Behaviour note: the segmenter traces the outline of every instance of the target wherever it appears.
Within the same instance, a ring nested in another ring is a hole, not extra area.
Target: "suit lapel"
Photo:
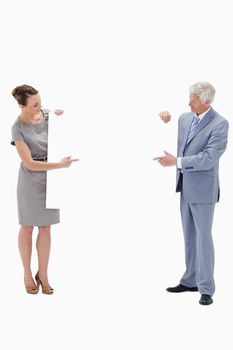
[[[215,114],[213,108],[211,107],[210,109],[203,118],[198,125],[192,137],[189,141],[188,143],[190,143],[193,139],[200,131],[201,130],[207,125],[210,123]],[[188,136],[189,131],[191,126],[191,124],[190,123],[190,127],[189,127],[187,135]],[[186,136],[186,138],[187,141],[187,137]]]
[[[181,154],[183,154],[186,144],[188,135],[189,133],[189,131],[191,127],[192,122],[194,117],[193,113],[191,113],[186,117],[184,119],[185,124],[184,128],[184,132],[182,136],[183,141],[181,147]]]

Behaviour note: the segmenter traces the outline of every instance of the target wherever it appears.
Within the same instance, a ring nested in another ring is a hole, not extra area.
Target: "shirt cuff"
[[[177,157],[177,167],[178,169],[182,169],[181,157]]]

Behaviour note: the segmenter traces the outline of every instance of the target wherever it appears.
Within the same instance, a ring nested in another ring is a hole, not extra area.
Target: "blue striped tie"
[[[187,140],[187,143],[189,143],[189,142],[193,136],[198,125],[200,121],[200,120],[199,116],[195,115],[190,129]]]

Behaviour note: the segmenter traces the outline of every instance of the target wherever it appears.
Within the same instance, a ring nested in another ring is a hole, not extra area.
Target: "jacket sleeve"
[[[229,125],[228,121],[224,120],[213,130],[209,139],[206,145],[203,150],[199,153],[191,156],[181,157],[182,171],[183,173],[188,172],[205,171],[211,169],[219,159],[226,149]]]

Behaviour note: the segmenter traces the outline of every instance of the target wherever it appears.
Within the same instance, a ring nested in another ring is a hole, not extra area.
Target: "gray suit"
[[[213,295],[215,288],[213,273],[214,273],[214,250],[211,232],[214,212],[215,203],[218,202],[220,193],[219,184],[219,159],[226,149],[228,130],[229,126],[227,120],[220,116],[212,107],[200,121],[191,140],[187,144],[187,139],[194,115],[192,112],[182,114],[179,119],[178,132],[178,149],[177,156],[181,157],[182,169],[177,169],[177,176],[176,191],[181,193],[180,207],[185,244],[186,270],[181,280],[181,284],[191,287],[197,286],[200,293],[205,294]]]

